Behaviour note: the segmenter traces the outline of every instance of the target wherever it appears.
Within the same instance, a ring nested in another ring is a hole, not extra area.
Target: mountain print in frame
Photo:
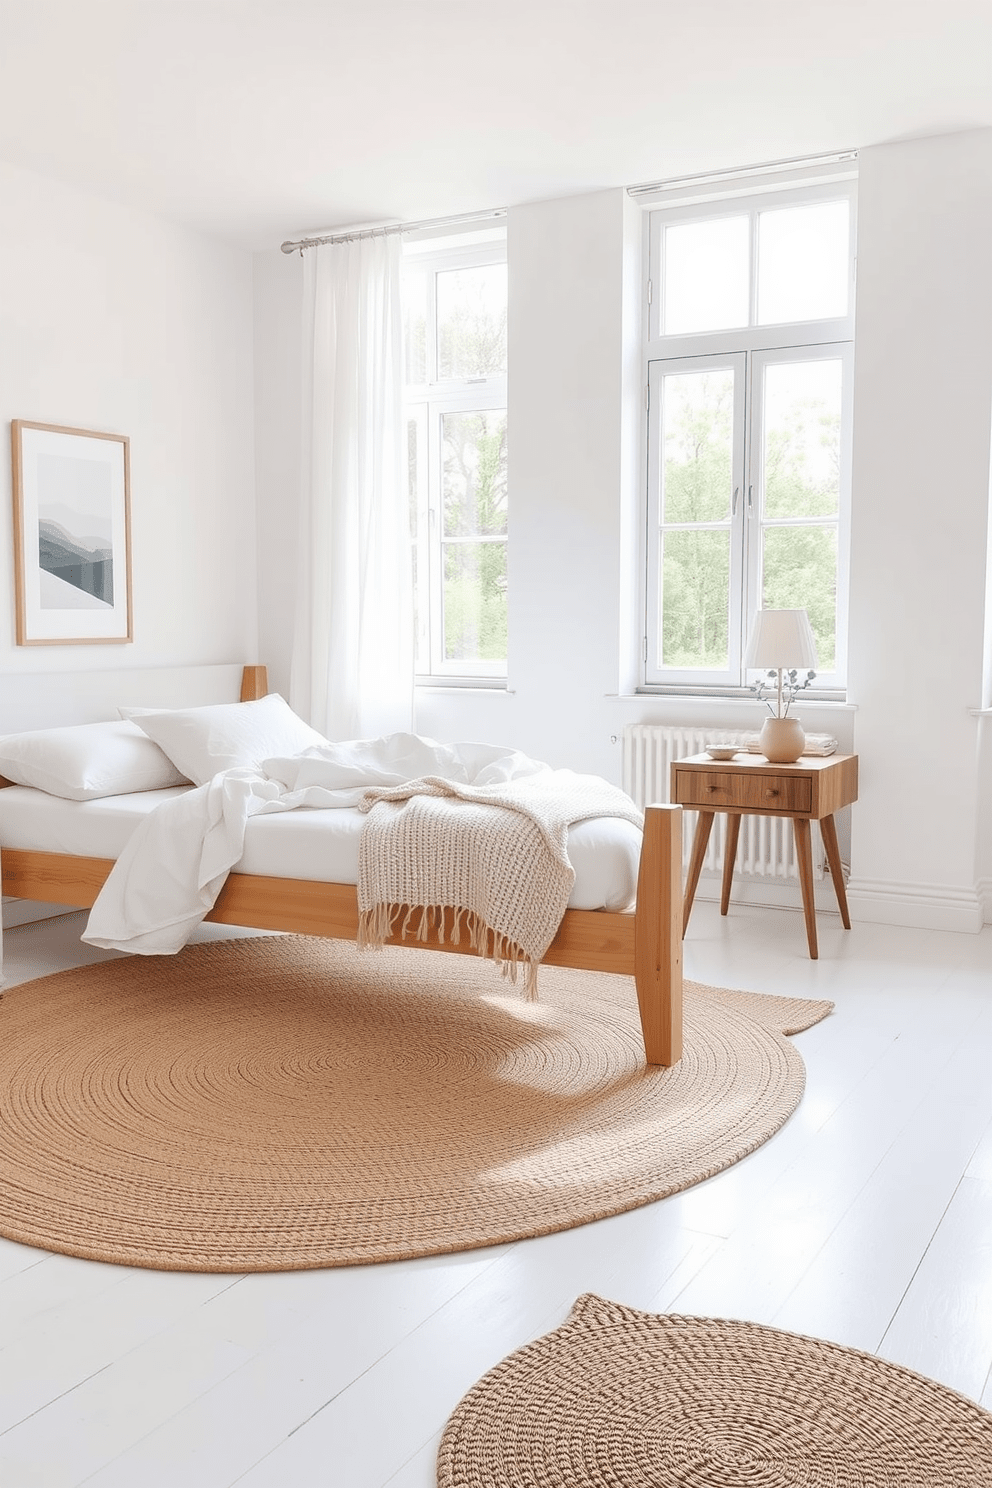
[[[132,640],[129,462],[129,441],[126,436],[16,420],[11,421],[14,524],[16,639],[18,645],[127,643]]]

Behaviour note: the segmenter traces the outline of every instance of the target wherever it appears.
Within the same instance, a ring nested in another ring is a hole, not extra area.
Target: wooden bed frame
[[[677,1064],[682,1054],[682,807],[652,804],[646,808],[635,908],[627,912],[567,910],[542,963],[626,975],[634,977],[647,1064],[666,1066]],[[355,940],[358,926],[357,887],[350,885],[234,873],[230,874],[207,921],[260,929]],[[2,850],[2,891],[5,896],[88,908],[92,906],[115,860],[26,850]],[[241,701],[257,699],[267,692],[265,667],[244,667]],[[405,941],[394,935],[388,943],[465,954],[476,954],[464,945],[454,946],[433,930],[426,941]]]

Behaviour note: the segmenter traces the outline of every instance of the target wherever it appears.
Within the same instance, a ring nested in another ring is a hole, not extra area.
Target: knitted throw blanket
[[[475,787],[433,776],[368,792],[359,808],[369,814],[359,844],[359,945],[380,946],[395,932],[425,940],[433,922],[444,936],[443,909],[455,910],[450,942],[458,945],[463,931],[477,953],[497,960],[514,981],[519,964],[525,966],[528,993],[535,992],[537,966],[559,927],[576,876],[567,856],[567,830],[573,823],[599,816],[619,817],[641,826],[644,818],[627,794],[598,777],[548,770],[491,786]]]

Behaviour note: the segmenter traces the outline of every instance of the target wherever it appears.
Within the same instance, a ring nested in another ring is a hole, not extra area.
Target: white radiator
[[[735,741],[737,736],[725,729],[635,724],[626,726],[623,735],[623,786],[639,806],[670,800],[670,768],[672,761],[703,752],[709,745]],[[780,879],[798,879],[792,821],[788,818],[744,816],[741,823],[736,862],[736,872]],[[717,813],[703,866],[705,870],[722,870],[728,817],[725,813]],[[688,863],[698,813],[686,811],[683,841],[684,865]],[[813,876],[822,880],[824,855],[818,829],[813,823]]]

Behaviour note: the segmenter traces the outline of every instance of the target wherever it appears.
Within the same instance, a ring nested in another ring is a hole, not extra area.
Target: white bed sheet
[[[80,802],[68,801],[28,787],[14,786],[0,790],[0,847],[116,859],[140,819],[163,801],[184,793],[186,786]],[[253,817],[247,824],[244,854],[233,871],[268,876],[357,884],[359,836],[366,817],[354,809],[302,810]],[[619,818],[595,818],[573,825],[568,836],[568,853],[577,877],[569,900],[569,908],[623,910],[635,899],[641,840],[639,828]]]

